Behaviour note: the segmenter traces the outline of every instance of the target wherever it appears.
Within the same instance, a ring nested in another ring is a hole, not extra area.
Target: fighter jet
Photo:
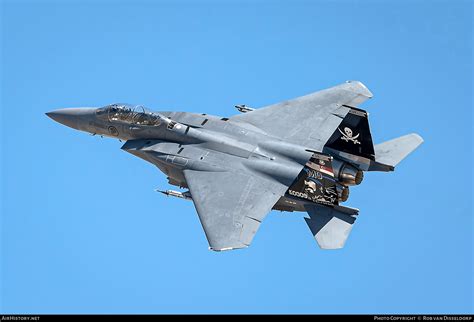
[[[348,200],[350,186],[360,185],[365,171],[393,171],[396,165],[422,143],[423,139],[418,134],[410,134],[379,144],[373,145],[367,112],[358,106],[374,95],[360,81],[348,81],[340,85],[304,96],[257,109],[241,105],[235,105],[241,114],[228,117],[182,112],[153,112],[142,106],[117,103],[98,108],[75,108],[61,109],[46,113],[53,120],[75,129],[124,141],[122,149],[153,164],[167,176],[169,184],[188,190],[182,192],[171,190],[159,191],[166,195],[191,200],[194,204],[211,250],[220,251],[245,248],[250,245],[260,225],[271,210],[305,212],[309,215],[304,218],[314,238],[322,249],[338,249],[344,246],[360,210],[341,205]]]

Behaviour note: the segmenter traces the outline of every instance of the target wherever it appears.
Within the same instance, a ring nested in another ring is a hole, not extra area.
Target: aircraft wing
[[[350,109],[344,105],[352,106],[354,107],[372,97],[372,93],[360,82],[356,81],[349,81],[340,85],[304,96],[265,107],[242,114],[231,117],[230,119],[237,122],[248,123],[264,131],[268,134],[285,140],[291,142],[301,144],[313,149],[320,151],[339,125]]]
[[[278,200],[286,192],[287,186],[253,175],[228,171],[222,172],[184,170],[184,175],[194,203],[211,249],[217,251],[248,247],[257,231],[262,221]]]

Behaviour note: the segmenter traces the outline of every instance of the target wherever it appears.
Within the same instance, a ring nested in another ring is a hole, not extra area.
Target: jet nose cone
[[[81,129],[83,124],[81,124],[85,121],[85,117],[93,115],[95,109],[91,108],[69,108],[65,109],[60,109],[45,113],[49,117],[55,121],[69,127],[77,129]]]

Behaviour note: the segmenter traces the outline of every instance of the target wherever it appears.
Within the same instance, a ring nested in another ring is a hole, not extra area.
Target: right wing
[[[248,247],[263,220],[287,189],[286,185],[253,175],[228,171],[220,172],[185,170],[183,172],[193,201],[211,249],[217,251],[227,250]]]
[[[339,125],[351,108],[343,105],[356,106],[361,103],[372,97],[372,93],[360,82],[356,81],[350,81],[340,85],[291,100],[282,102],[249,112],[231,117],[231,120],[237,122],[248,123],[262,130],[270,135],[320,151]]]

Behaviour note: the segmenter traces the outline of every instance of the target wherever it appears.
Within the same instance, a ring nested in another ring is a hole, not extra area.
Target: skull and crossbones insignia
[[[304,183],[305,184],[304,188],[304,192],[308,194],[308,195],[312,195],[316,192],[317,188],[316,183],[314,181],[310,180],[305,180]]]
[[[361,142],[356,139],[360,136],[360,133],[356,134],[358,135],[353,136],[353,132],[350,128],[346,127],[344,128],[344,132],[342,131],[338,128],[338,129],[343,136],[342,135],[341,139],[347,142],[351,141],[352,142],[355,144],[361,144]]]

